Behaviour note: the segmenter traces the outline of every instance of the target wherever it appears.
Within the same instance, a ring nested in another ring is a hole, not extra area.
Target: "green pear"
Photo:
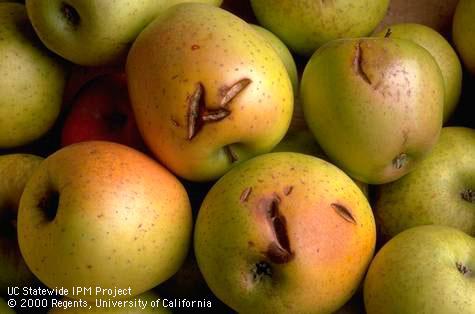
[[[18,215],[18,237],[20,249],[25,261],[34,274],[49,288],[63,287],[71,291],[75,287],[93,287],[92,293],[77,294],[71,297],[92,300],[104,295],[96,289],[118,289],[123,292],[116,299],[134,296],[151,289],[173,275],[180,267],[186,256],[191,238],[192,221],[190,204],[186,191],[178,180],[165,168],[147,156],[129,147],[111,142],[92,141],[70,145],[57,151],[44,160],[30,178],[21,197]]]
[[[330,41],[341,38],[351,38],[369,35],[384,17],[388,8],[389,0],[351,0],[329,1],[301,0],[282,0],[278,1],[268,0],[250,0],[253,10],[260,24],[276,35],[295,52],[302,55],[311,56],[317,48]]]
[[[183,2],[203,2],[219,6],[223,0],[113,0],[51,0],[45,1],[27,0],[26,5],[30,19],[38,35],[47,47],[64,58],[80,65],[93,66],[121,63],[125,57],[130,46],[142,29],[157,16],[173,5]]]
[[[440,68],[444,81],[445,93],[444,109],[443,118],[445,123],[455,109],[460,98],[462,86],[462,66],[456,53],[450,44],[443,36],[433,29],[424,25],[412,23],[398,24],[389,26],[376,35],[380,37],[384,36],[392,38],[399,38],[412,41],[429,51],[436,61]]]
[[[365,183],[378,184],[394,181],[412,170],[427,154],[437,142],[442,124],[444,100],[444,85],[441,72],[436,62],[427,50],[410,41],[393,38],[362,38],[332,41],[319,49],[311,58],[305,68],[301,82],[301,100],[307,124],[330,160],[352,177]]]
[[[41,45],[34,32],[28,19],[24,5],[17,3],[0,3],[0,148],[9,148],[26,144],[40,137],[50,129],[59,115],[66,78],[65,64]]]
[[[419,226],[402,232],[388,242],[377,254],[370,266],[364,284],[364,294],[365,306],[367,314],[399,314],[406,313],[429,314],[475,314],[475,239],[459,230],[444,226]]]
[[[368,202],[360,190],[348,176],[331,164],[318,158],[302,154],[285,152],[264,154],[239,165],[229,171],[212,187],[202,204],[195,224],[194,247],[198,265],[209,287],[218,298],[239,313],[330,313],[341,307],[354,294],[363,278],[373,254],[376,233],[373,215]]]
[[[252,27],[266,40],[267,40],[276,51],[283,62],[285,66],[292,84],[293,89],[294,93],[298,93],[298,77],[297,68],[293,57],[291,53],[287,47],[278,37],[268,30],[262,27],[257,25],[251,24]]]
[[[378,32],[390,25],[404,23],[416,23],[428,26],[434,29],[440,33],[445,37],[449,39],[452,25],[452,20],[457,4],[460,0],[419,0],[415,1],[401,0],[390,0],[389,8],[386,15],[379,25],[376,29]]]
[[[152,22],[139,36],[129,52],[126,68],[130,96],[138,127],[147,145],[157,158],[177,175],[191,181],[210,181],[218,178],[237,164],[254,156],[268,152],[283,138],[291,121],[294,99],[291,82],[284,65],[277,53],[249,24],[225,10],[204,4],[186,3],[175,6]]]
[[[452,37],[458,52],[465,66],[471,73],[475,75],[475,38],[473,35],[475,32],[475,1],[471,0],[460,0],[458,4],[453,18]]]
[[[0,292],[7,292],[7,287],[16,286],[31,286],[36,280],[34,276],[26,265],[21,255],[18,245],[16,225],[19,202],[25,186],[28,180],[34,171],[39,165],[43,159],[37,156],[25,154],[12,154],[0,156],[0,256]]]
[[[0,313],[5,314],[15,314],[15,311],[11,308],[10,308],[5,300],[1,297],[0,298]]]
[[[377,198],[375,202],[375,210],[384,235],[391,237],[404,230],[415,226],[431,224],[445,225],[457,228],[475,237],[475,130],[461,127],[447,127],[442,129],[440,139],[434,149],[425,160],[423,160],[415,170],[397,181],[378,187]]]
[[[102,302],[97,300],[93,302],[82,303],[83,306],[74,306],[75,300],[65,297],[58,301],[52,301],[53,306],[48,312],[48,314],[58,314],[62,313],[69,314],[124,314],[151,313],[170,314],[173,312],[163,306],[162,298],[156,293],[150,290],[141,294],[131,298],[123,300],[120,306],[108,306],[107,299]],[[117,301],[118,300],[110,299],[109,300]]]

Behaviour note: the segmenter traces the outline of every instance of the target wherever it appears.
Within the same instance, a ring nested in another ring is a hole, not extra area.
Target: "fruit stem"
[[[475,203],[475,191],[474,191],[470,189],[465,189],[461,194],[462,199],[466,201],[471,203]]]

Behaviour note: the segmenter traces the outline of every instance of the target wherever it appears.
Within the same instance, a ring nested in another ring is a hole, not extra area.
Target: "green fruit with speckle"
[[[389,4],[389,0],[340,0],[336,1],[296,0],[251,0],[251,5],[259,23],[276,35],[294,51],[303,55],[310,56],[321,46],[329,41],[341,38],[353,38],[369,35],[384,17]]]
[[[297,68],[294,59],[292,55],[286,46],[278,37],[268,30],[260,26],[251,24],[251,25],[261,36],[267,40],[276,51],[283,62],[287,70],[290,80],[291,80],[294,93],[298,93],[298,77]]]
[[[409,229],[399,234],[383,246],[372,261],[364,282],[364,301],[367,314],[401,314],[405,313],[430,314],[475,314],[475,239],[459,230],[444,226],[430,226],[421,226]]]
[[[38,35],[47,47],[71,62],[86,66],[96,66],[108,64],[122,64],[131,44],[146,25],[152,21],[156,16],[162,13],[175,4],[185,2],[203,2],[218,6],[222,3],[222,0],[93,0],[51,0],[45,1],[27,0],[26,4],[28,11],[28,15]]]
[[[283,138],[289,126],[293,109],[293,95],[291,82],[285,67],[276,51],[247,23],[227,11],[209,5],[188,3],[175,6],[151,23],[139,36],[129,52],[126,68],[131,102],[139,128],[147,145],[157,158],[178,175],[193,181],[204,181],[218,178],[238,163],[257,155],[268,152]]]
[[[312,57],[306,66],[301,83],[301,99],[306,121],[316,139],[331,161],[355,179],[369,184],[379,184],[393,181],[408,173],[426,156],[437,142],[442,124],[444,100],[444,85],[442,75],[436,62],[429,52],[420,46],[407,40],[384,38],[364,38],[356,39],[336,40],[320,48]]]
[[[429,51],[436,61],[440,68],[444,81],[445,92],[444,113],[444,122],[447,121],[455,109],[460,98],[462,85],[462,66],[456,53],[450,44],[443,36],[433,29],[424,25],[411,23],[392,25],[375,35],[381,37],[386,35],[392,38],[399,38],[412,41]]]
[[[126,146],[109,142],[92,141],[75,144],[65,147],[46,158],[35,171],[28,182],[22,195],[18,215],[18,238],[20,249],[26,263],[33,273],[49,288],[63,287],[71,291],[73,287],[98,287],[105,289],[131,289],[131,296],[137,295],[154,287],[172,276],[180,267],[186,256],[191,238],[192,220],[190,204],[186,191],[178,180],[162,166],[147,156]],[[74,297],[93,301],[97,298],[95,293]],[[120,295],[119,299],[128,296]]]
[[[232,169],[213,186],[202,203],[195,226],[194,248],[199,267],[209,287],[218,298],[239,313],[330,313],[341,307],[356,291],[372,258],[376,235],[374,219],[369,203],[360,190],[348,176],[331,164],[315,157],[297,153],[271,153],[256,157]]]
[[[459,127],[448,127],[442,129],[440,139],[434,149],[425,160],[423,160],[415,170],[397,181],[379,187],[377,199],[375,203],[375,210],[383,235],[391,237],[404,230],[415,226],[431,224],[450,226],[461,230],[475,237],[475,130]]]
[[[24,5],[17,3],[0,3],[0,148],[9,148],[24,145],[44,135],[52,126],[58,117],[62,102],[62,97],[66,79],[66,71],[65,66],[57,57],[53,55],[43,46],[36,36],[29,22]]]

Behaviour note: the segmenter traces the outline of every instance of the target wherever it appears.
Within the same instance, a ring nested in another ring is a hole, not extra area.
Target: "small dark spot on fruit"
[[[191,50],[194,50],[192,51],[200,49],[200,46],[196,44],[194,44],[191,46]]]
[[[247,187],[247,188],[243,190],[240,196],[240,202],[247,202],[248,199],[252,191],[252,187]]]
[[[288,196],[289,195],[290,195],[293,190],[293,186],[286,186],[283,191],[284,195]]]
[[[331,206],[335,211],[338,215],[348,222],[353,223],[351,224],[356,224],[356,221],[349,209],[342,205],[336,203],[332,203]]]

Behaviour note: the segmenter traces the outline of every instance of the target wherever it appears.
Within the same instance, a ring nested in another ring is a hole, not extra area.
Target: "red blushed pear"
[[[73,287],[131,288],[132,296],[145,292],[169,278],[179,269],[187,254],[191,238],[192,222],[190,203],[186,192],[182,185],[168,170],[145,155],[129,147],[111,142],[90,141],[74,144],[61,149],[44,160],[30,178],[21,197],[18,215],[18,239],[21,252],[29,268],[47,287],[63,287],[69,290]],[[96,295],[82,297],[94,300]]]
[[[194,248],[199,267],[208,285],[217,297],[239,313],[332,313],[342,306],[354,294],[362,280],[373,255],[376,234],[374,218],[369,204],[362,192],[348,176],[331,164],[318,158],[301,154],[284,152],[266,154],[252,159],[233,168],[216,183],[207,195],[200,209],[195,227]]]
[[[142,148],[143,144],[138,130],[135,121],[134,115],[130,104],[125,74],[121,73],[107,74],[96,78],[88,82],[78,93],[75,98],[70,112],[63,127],[61,141],[63,147],[77,142],[93,140],[102,140],[120,143],[135,148]]]

